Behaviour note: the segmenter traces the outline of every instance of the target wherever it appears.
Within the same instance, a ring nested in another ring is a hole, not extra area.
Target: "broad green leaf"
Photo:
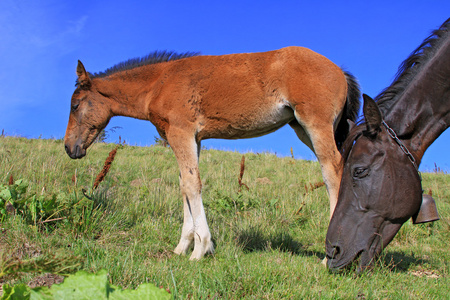
[[[74,276],[69,276],[65,279],[63,283],[52,286],[50,290],[52,292],[54,299],[80,300],[85,299],[107,299],[107,288],[108,282],[107,275],[108,275],[106,270],[101,270],[95,274],[90,274],[84,271],[78,271]]]
[[[4,200],[8,200],[11,199],[11,193],[9,189],[10,188],[5,188],[0,191],[0,198]]]
[[[29,287],[24,284],[20,284],[13,286],[12,287],[7,284],[6,283],[3,287],[3,294],[1,298],[0,299],[2,300],[29,299]]]
[[[0,300],[28,299],[33,300],[69,300],[74,299],[78,300],[89,299],[110,299],[114,300],[129,299],[135,299],[137,300],[144,299],[169,300],[173,297],[166,291],[148,283],[140,285],[136,290],[123,290],[119,287],[114,286],[109,284],[108,278],[108,274],[106,270],[101,270],[95,274],[90,274],[84,271],[80,271],[73,275],[66,277],[63,283],[54,285],[50,288],[46,287],[40,287],[32,289],[23,284],[17,285],[10,288],[6,283],[4,287],[4,294]]]
[[[45,286],[41,287],[38,287],[30,290],[30,300],[53,300],[54,298],[49,288]]]

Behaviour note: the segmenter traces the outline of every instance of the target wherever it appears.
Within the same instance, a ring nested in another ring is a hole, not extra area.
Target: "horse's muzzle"
[[[65,150],[69,157],[73,159],[79,159],[85,156],[86,154],[86,149],[85,149],[78,144],[74,145],[74,147],[72,148],[67,144],[65,144]]]

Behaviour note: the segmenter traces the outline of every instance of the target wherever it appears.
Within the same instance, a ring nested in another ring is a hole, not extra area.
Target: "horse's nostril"
[[[69,149],[68,145],[65,145],[65,149],[66,153],[69,153]]]
[[[340,252],[340,247],[336,246],[335,248],[334,246],[334,254],[335,256],[339,254]]]
[[[333,246],[333,247],[328,256],[329,256],[329,258],[333,259],[339,256],[339,255],[341,251],[340,252],[340,247],[338,246]]]

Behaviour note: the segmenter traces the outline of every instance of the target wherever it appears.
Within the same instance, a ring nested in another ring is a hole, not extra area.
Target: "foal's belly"
[[[273,132],[284,126],[295,118],[293,111],[290,107],[283,103],[279,103],[270,109],[265,109],[262,107],[257,108],[250,111],[237,111],[233,114],[224,115],[224,117],[209,117],[205,116],[207,121],[199,132],[201,139],[215,138],[228,139],[237,139],[257,137]]]

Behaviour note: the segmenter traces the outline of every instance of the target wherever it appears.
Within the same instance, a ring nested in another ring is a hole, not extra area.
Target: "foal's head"
[[[71,110],[65,136],[65,150],[72,159],[81,158],[86,155],[86,150],[93,142],[98,135],[107,125],[112,115],[107,97],[98,90],[94,81],[89,76],[82,63],[78,60],[77,73],[77,88],[73,94],[71,101]]]

